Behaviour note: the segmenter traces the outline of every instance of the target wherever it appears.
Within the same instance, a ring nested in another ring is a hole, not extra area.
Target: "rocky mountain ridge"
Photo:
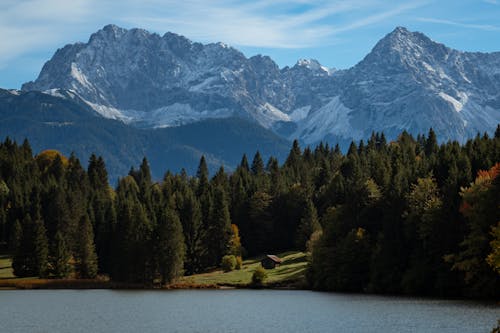
[[[259,55],[248,58],[237,50],[222,43],[203,44],[191,42],[187,38],[171,33],[162,36],[139,29],[128,30],[109,24],[91,36],[88,42],[68,45],[57,51],[51,60],[46,63],[37,79],[24,85],[23,90],[38,90],[57,95],[66,90],[71,90],[102,116],[119,120],[140,128],[155,128],[180,126],[209,119],[237,117],[252,121],[279,134],[289,140],[297,138],[305,144],[313,144],[323,140],[335,143],[366,138],[374,131],[384,131],[390,139],[405,130],[413,134],[426,133],[432,126],[440,140],[463,140],[484,131],[492,132],[500,120],[500,53],[477,53],[457,51],[435,42],[423,34],[398,27],[378,42],[370,53],[354,67],[346,70],[335,70],[324,67],[315,60],[299,60],[295,66],[280,69],[271,58]]]

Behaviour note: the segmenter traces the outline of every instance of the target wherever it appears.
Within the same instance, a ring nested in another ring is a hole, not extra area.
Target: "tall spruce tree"
[[[259,176],[263,174],[264,172],[264,163],[261,156],[259,151],[257,151],[253,159],[251,169],[253,175],[255,176]]]
[[[44,278],[48,276],[48,253],[49,255],[48,242],[45,226],[44,227],[43,221],[37,218],[33,221],[34,241],[34,251],[35,261],[34,270],[37,276]]]
[[[321,226],[318,221],[317,212],[315,207],[311,200],[308,200],[305,207],[296,232],[295,244],[297,248],[303,251],[306,250],[307,243],[310,239],[312,234],[317,231],[321,230]]]
[[[57,278],[64,278],[68,277],[71,272],[71,263],[70,265],[71,254],[65,240],[60,231],[55,234],[50,257],[50,261],[52,269],[52,274]]]
[[[201,259],[206,257],[206,249],[203,242],[205,235],[205,230],[203,227],[200,204],[194,195],[191,189],[185,188],[183,192],[179,192],[176,196],[176,204],[181,222],[184,235],[186,249],[185,268],[186,275],[191,275],[202,270],[202,264]]]
[[[207,261],[210,266],[218,265],[221,261],[222,257],[228,253],[230,249],[230,242],[232,230],[231,229],[231,223],[227,199],[227,197],[223,187],[220,186],[215,189],[213,207],[211,211],[210,222],[207,231],[206,230],[205,244],[207,251],[208,260]]]
[[[183,231],[181,223],[176,211],[174,203],[172,201],[166,210],[165,208],[159,217],[157,228],[157,241],[155,253],[157,257],[158,271],[161,278],[162,284],[170,283],[176,278],[182,275],[183,271],[184,261],[186,251],[185,247]]]
[[[139,188],[135,180],[132,176],[127,176],[120,181],[117,190],[117,222],[113,252],[113,264],[112,277],[117,280],[147,284],[151,284],[153,277],[151,245],[152,230],[152,226],[147,217],[146,210],[139,199]]]
[[[79,231],[79,235],[77,257],[77,269],[78,275],[82,278],[92,279],[97,276],[98,268],[98,260],[95,249],[94,240],[94,235],[89,217],[86,213],[85,215],[81,217],[78,230]]]

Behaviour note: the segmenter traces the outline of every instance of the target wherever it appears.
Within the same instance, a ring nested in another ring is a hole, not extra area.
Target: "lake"
[[[0,332],[214,332],[427,332],[489,332],[500,317],[500,307],[479,302],[329,293],[306,291],[254,290],[190,290],[158,291],[72,290],[0,290]]]

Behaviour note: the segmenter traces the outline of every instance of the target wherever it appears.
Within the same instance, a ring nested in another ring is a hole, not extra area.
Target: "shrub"
[[[224,272],[228,272],[234,270],[237,264],[237,260],[235,256],[233,255],[227,255],[222,258],[221,266]]]
[[[236,259],[236,264],[235,269],[240,270],[242,269],[242,258],[241,256],[237,256]]]
[[[263,267],[258,267],[254,272],[252,276],[252,284],[256,286],[260,286],[263,285],[264,282],[267,277],[267,273]]]

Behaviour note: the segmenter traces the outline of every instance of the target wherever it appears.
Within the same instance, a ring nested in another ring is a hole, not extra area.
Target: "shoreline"
[[[98,280],[78,279],[31,279],[27,280],[17,279],[0,280],[0,292],[3,290],[62,290],[66,289],[73,290],[98,289],[121,290],[133,289],[140,290],[179,290],[202,289],[215,289],[219,290],[236,289],[264,289],[287,290],[311,290],[302,286],[295,286],[291,284],[272,283],[260,286],[254,286],[246,284],[233,284],[229,283],[213,284],[198,284],[194,283],[178,282],[163,286],[147,286],[140,284],[118,282]]]
[[[234,290],[238,289],[245,290],[281,290],[304,291],[304,290],[349,295],[349,294],[358,295],[389,297],[396,297],[460,301],[483,302],[492,303],[500,307],[500,299],[477,298],[462,296],[442,296],[420,295],[396,294],[358,293],[352,293],[337,291],[328,291],[314,290],[303,285],[299,285],[292,283],[271,283],[260,286],[254,286],[247,284],[233,284],[229,283],[213,284],[200,284],[180,282],[174,283],[164,286],[146,286],[139,284],[116,282],[100,280],[78,279],[31,279],[27,280],[17,279],[0,279],[0,293],[5,290],[132,290],[155,291],[182,290]]]

